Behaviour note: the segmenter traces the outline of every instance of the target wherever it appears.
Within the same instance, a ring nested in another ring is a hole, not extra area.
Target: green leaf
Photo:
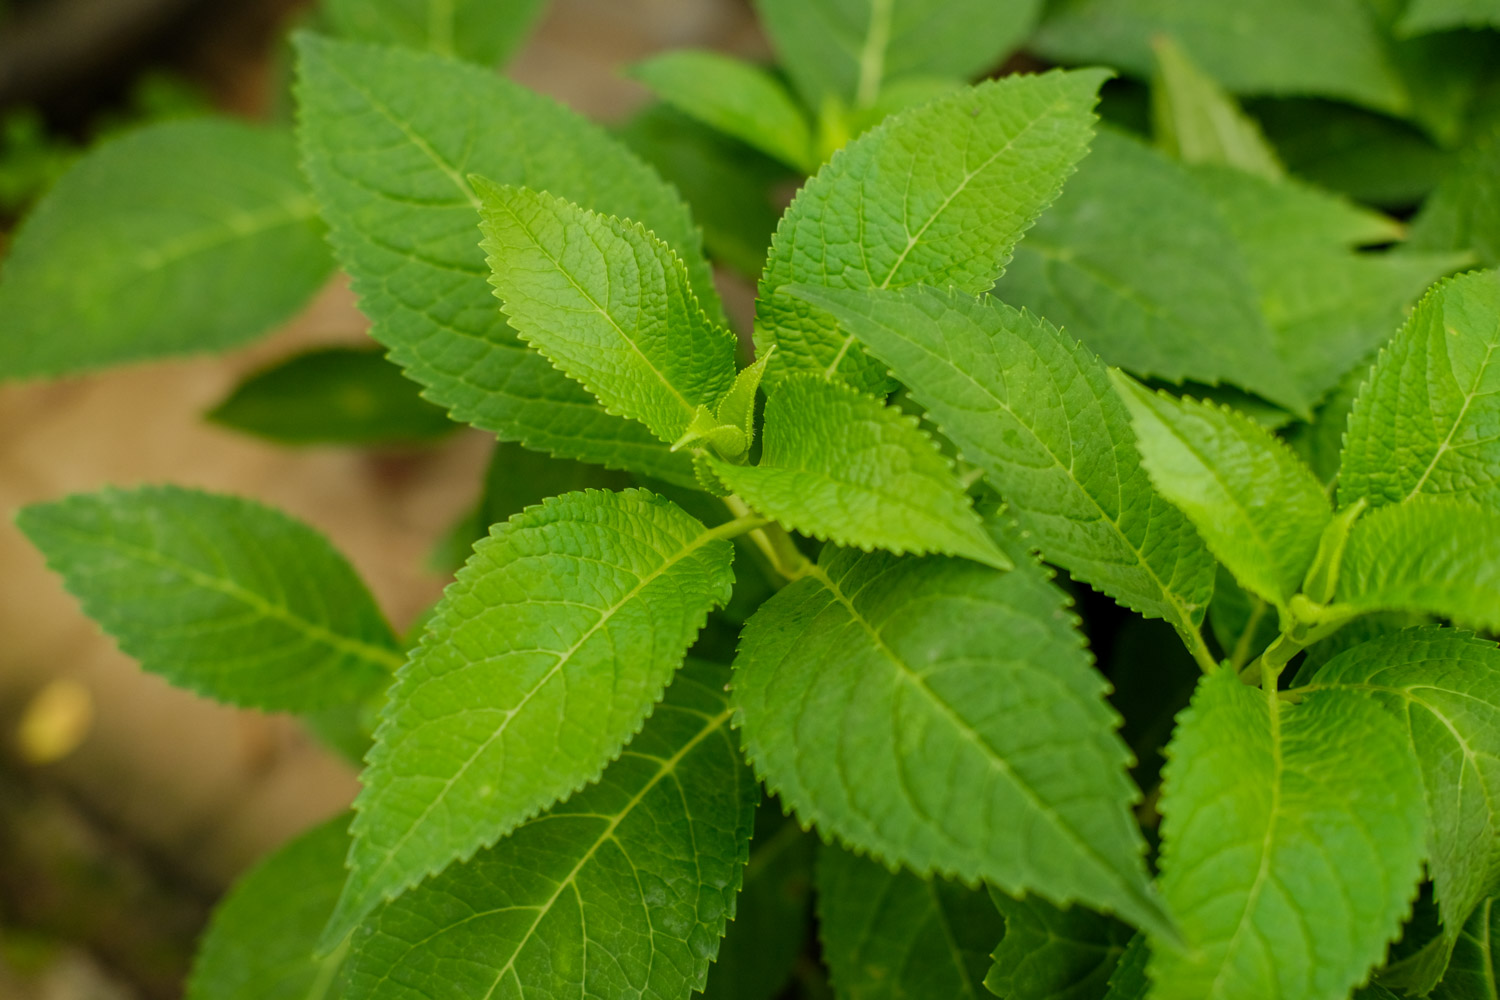
[[[1438,285],[1423,300],[1381,355],[1357,398],[1350,416],[1339,478],[1339,499],[1345,506],[1363,498],[1373,505],[1398,503],[1421,494],[1471,500],[1500,513],[1500,270],[1462,275]]]
[[[256,338],[292,317],[325,282],[333,268],[317,219],[317,208],[299,174],[291,139],[282,132],[223,119],[206,118],[150,125],[104,143],[78,161],[43,198],[17,232],[0,275],[0,314],[7,318],[0,340],[0,380],[69,374],[130,361],[223,350]]]
[[[599,775],[650,712],[713,608],[729,600],[733,545],[667,501],[641,489],[619,493],[588,491],[554,498],[493,528],[445,593],[420,646],[397,675],[356,804],[349,883],[323,942],[329,947],[380,903],[497,839]]]
[[[1078,906],[1060,909],[1033,895],[1017,899],[991,889],[991,898],[1005,918],[1005,933],[993,955],[993,963],[984,985],[1003,1000],[1100,1000],[1106,992],[1112,974],[1134,932],[1120,922]]]
[[[758,789],[734,747],[723,693],[726,669],[692,664],[684,669],[643,729],[597,783],[515,830],[510,836],[416,888],[372,916],[355,934],[346,996],[370,1000],[468,1000],[479,997],[687,998],[691,990],[701,990],[727,920],[733,915],[753,822]]]
[[[328,0],[321,9],[335,33],[353,40],[421,48],[446,56],[454,56],[491,66],[501,63],[523,43],[546,6],[546,0]]]
[[[1500,27],[1500,3],[1495,0],[1410,0],[1398,25],[1398,30],[1404,35],[1415,35],[1461,28]]]
[[[220,903],[201,942],[186,989],[186,1000],[318,1000],[336,996],[337,975],[345,955],[344,946],[327,957],[315,958],[313,948],[323,924],[332,911],[346,874],[343,861],[347,846],[347,816],[342,815],[308,831],[275,852],[240,879]]]
[[[961,560],[901,558],[829,548],[807,574],[769,599],[744,628],[736,665],[734,697],[747,753],[767,787],[825,835],[914,872],[988,881],[1012,895],[1031,890],[1061,905],[1076,900],[1159,930],[1170,926],[1145,879],[1141,836],[1129,808],[1140,795],[1124,773],[1131,755],[1114,731],[1119,719],[1104,701],[1105,680],[1093,670],[1061,593],[1024,554],[1009,573]]]
[[[1344,611],[1420,611],[1451,618],[1460,624],[1500,630],[1500,513],[1451,499],[1419,496],[1400,504],[1383,507],[1357,521],[1350,533],[1334,597]]]
[[[1279,624],[1275,608],[1262,599],[1246,592],[1238,583],[1230,572],[1221,565],[1218,570],[1209,611],[1210,625],[1216,640],[1232,666],[1242,668],[1275,640],[1279,633]]]
[[[762,68],[715,52],[685,49],[665,53],[632,67],[631,74],[662,99],[686,114],[723,133],[729,135],[803,173],[813,173],[819,164],[814,152],[811,129],[806,116],[780,81]]]
[[[1492,127],[1463,150],[1412,221],[1407,245],[1413,250],[1470,250],[1485,267],[1500,267],[1500,127]]]
[[[206,415],[208,419],[225,426],[283,444],[334,444],[360,446],[402,445],[432,441],[458,428],[441,410],[420,398],[417,386],[402,376],[380,350],[336,347],[308,351],[261,370],[240,383],[231,394]]]
[[[1281,608],[1297,592],[1317,550],[1320,537],[1333,512],[1320,482],[1286,445],[1233,409],[1153,392],[1116,373],[1115,382],[1131,415],[1143,463],[1157,489],[1191,519],[1208,547],[1248,590]]]
[[[1146,1000],[1150,986],[1147,971],[1150,955],[1144,934],[1136,934],[1130,941],[1109,980],[1109,988],[1103,1000]]]
[[[1349,690],[1366,693],[1389,710],[1402,725],[1423,772],[1429,822],[1428,865],[1444,927],[1444,960],[1473,910],[1489,896],[1500,877],[1500,651],[1495,644],[1455,630],[1430,627],[1393,633],[1355,647],[1327,662],[1304,691]],[[1444,963],[1438,963],[1433,979],[1417,984],[1416,992],[1423,995],[1435,984]]]
[[[641,421],[667,444],[683,435],[699,406],[715,402],[728,391],[735,377],[735,338],[727,329],[712,322],[702,310],[689,282],[686,268],[673,250],[637,223],[598,215],[560,198],[523,188],[500,186],[478,177],[470,179],[481,201],[481,227],[493,285],[510,323],[522,338],[601,400],[608,412]]]
[[[984,892],[942,879],[924,879],[905,870],[892,871],[874,861],[825,844],[817,858],[818,933],[836,997],[847,1000],[988,1000],[983,983],[987,952],[1004,929],[1003,920]]]
[[[808,941],[812,915],[811,899],[817,838],[802,830],[795,820],[782,814],[779,804],[767,798],[757,810],[754,836],[733,921],[728,926],[716,960],[709,971],[704,1000],[773,1000],[781,996]]]
[[[922,283],[979,293],[988,289],[1003,270],[1017,241],[1054,197],[1087,148],[1094,119],[1091,111],[1104,71],[1008,77],[963,90],[891,119],[851,143],[804,186],[781,219],[760,284],[756,323],[756,346],[761,354],[774,342],[779,350],[769,372],[774,381],[787,371],[836,375],[867,391],[889,386],[883,369],[870,361],[830,317],[804,303],[774,294],[790,282],[835,288],[891,288]]]
[[[791,529],[840,544],[902,552],[952,554],[1007,568],[1011,562],[997,549],[953,473],[952,467],[914,418],[844,384],[808,376],[788,377],[772,392],[766,406],[763,452],[758,466],[738,465],[716,458],[709,459],[716,477],[754,509]]]
[[[1138,374],[1178,382],[1188,379],[1210,385],[1228,382],[1302,414],[1309,403],[1277,353],[1243,254],[1220,212],[1186,168],[1125,134],[1105,129],[1095,138],[1094,148],[1055,205],[1039,220],[994,291],[999,298],[1047,317],[1114,364]]]
[[[1158,148],[1188,164],[1220,164],[1275,180],[1284,176],[1285,171],[1258,124],[1243,112],[1236,101],[1196,65],[1170,36],[1160,36],[1152,41],[1154,60],[1151,88],[1152,131]]]
[[[810,107],[821,110],[831,99],[845,105],[866,106],[874,104],[886,82],[911,75],[968,78],[994,67],[1027,36],[1041,7],[1040,0],[955,0],[755,0],[760,19],[789,75]]]
[[[1493,898],[1484,901],[1475,911],[1460,936],[1447,972],[1439,986],[1430,994],[1431,1000],[1500,1000],[1500,917],[1500,907]]]
[[[1162,797],[1161,889],[1183,933],[1184,947],[1153,938],[1151,1000],[1232,1000],[1273,997],[1283,1000],[1318,1000],[1347,994],[1385,954],[1416,892],[1424,851],[1425,820],[1420,772],[1398,724],[1370,698],[1354,692],[1317,692],[1288,707],[1275,695],[1243,685],[1232,670],[1205,676],[1168,750]]]
[[[383,687],[402,659],[392,632],[357,574],[319,532],[277,511],[245,499],[164,486],[125,490],[111,488],[23,508],[16,522],[91,617],[146,669],[175,684],[226,703],[272,710],[307,711],[361,700]]]
[[[305,34],[298,39],[300,134],[305,167],[331,230],[331,240],[379,340],[390,348],[390,356],[455,418],[532,448],[688,485],[694,484],[689,457],[672,454],[641,425],[609,414],[584,390],[514,335],[497,309],[477,231],[479,201],[465,178],[471,173],[569,198],[592,210],[637,220],[681,254],[700,303],[720,320],[712,279],[688,211],[671,189],[614,138],[558,105],[478,67],[412,51],[333,42]]]
[[[901,380],[966,460],[979,466],[1046,559],[1144,615],[1166,619],[1185,636],[1196,634],[1213,587],[1214,562],[1186,519],[1156,493],[1141,468],[1127,414],[1098,359],[1046,321],[988,299],[922,288],[876,293],[794,286],[788,291],[831,313]]]

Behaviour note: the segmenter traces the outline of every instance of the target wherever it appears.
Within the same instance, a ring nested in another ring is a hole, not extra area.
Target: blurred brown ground
[[[224,357],[137,366],[99,376],[0,388],[0,689],[0,755],[15,782],[0,782],[0,851],[67,849],[70,834],[46,832],[48,823],[78,826],[93,850],[120,850],[151,886],[126,891],[123,898],[155,910],[137,918],[195,923],[207,902],[252,861],[302,829],[345,808],[358,787],[354,772],[289,719],[229,709],[179,691],[140,670],[88,621],[11,523],[21,505],[110,484],[169,482],[257,497],[317,526],[351,559],[399,630],[437,597],[445,581],[423,567],[430,546],[475,497],[487,451],[486,436],[468,431],[432,451],[391,456],[327,448],[288,451],[205,424],[200,417],[250,370],[309,345],[361,340],[365,324],[342,282],[335,281],[286,329],[250,348]],[[640,103],[644,92],[618,76],[620,67],[658,49],[692,44],[755,54],[764,50],[746,4],[737,0],[555,0],[535,37],[511,68],[512,76],[591,115],[615,121]],[[16,725],[35,693],[58,678],[78,681],[93,705],[92,722],[77,748],[56,763],[26,769],[14,754]],[[0,997],[55,1000],[163,995],[160,989],[108,973],[111,955],[68,952],[25,988],[0,959]],[[223,36],[205,44],[217,99],[227,107],[252,114],[269,107],[274,75],[265,46]],[[9,886],[27,904],[67,908],[66,885]],[[29,824],[5,835],[5,822]]]

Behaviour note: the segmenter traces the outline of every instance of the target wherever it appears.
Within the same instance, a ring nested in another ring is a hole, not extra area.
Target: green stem
[[[1219,670],[1219,663],[1215,660],[1200,630],[1196,627],[1179,633],[1182,637],[1187,648],[1204,674],[1211,674]]]
[[[763,554],[775,572],[790,582],[806,574],[811,564],[798,548],[789,534],[778,524],[754,512],[745,502],[735,495],[721,498],[736,519],[728,524],[748,523],[753,520],[759,522],[742,531]]]

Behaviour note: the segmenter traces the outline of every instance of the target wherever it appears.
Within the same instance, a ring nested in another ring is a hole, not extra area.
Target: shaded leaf
[[[425,48],[443,56],[456,56],[490,66],[502,62],[522,44],[547,4],[545,0],[327,0],[322,9],[334,31],[353,40]]]
[[[1005,919],[1004,935],[994,952],[993,963],[984,985],[1003,1000],[1102,1000],[1116,966],[1134,932],[1116,920],[1077,906],[1060,909],[1032,895],[1018,899],[991,890],[991,897]]]

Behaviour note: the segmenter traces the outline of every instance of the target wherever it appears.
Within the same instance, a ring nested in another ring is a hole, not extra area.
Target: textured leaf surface
[[[1373,505],[1397,503],[1419,494],[1469,499],[1500,513],[1500,271],[1484,271],[1461,276],[1440,284],[1425,297],[1378,360],[1351,411],[1339,478],[1339,498],[1344,506],[1363,498]]]
[[[813,152],[811,128],[805,114],[778,79],[757,66],[717,53],[701,50],[675,50],[635,65],[631,74],[665,101],[694,118],[802,172],[811,173],[819,166]]]
[[[732,546],[666,500],[643,490],[615,493],[588,491],[555,498],[496,527],[482,540],[433,615],[422,644],[399,674],[371,752],[352,828],[351,878],[324,942],[332,943],[380,902],[503,836],[523,821],[595,778],[638,728],[674,673],[712,608],[726,603],[732,583]]]
[[[956,0],[755,0],[761,20],[786,69],[810,107],[820,109],[830,97],[852,105],[872,105],[887,80],[913,75],[967,78],[996,65],[1026,37],[1041,6],[1039,0]]]
[[[688,211],[670,188],[615,139],[562,107],[480,68],[422,53],[301,37],[298,88],[301,152],[340,261],[350,274],[375,337],[390,348],[392,357],[456,418],[532,448],[690,485],[694,482],[688,456],[673,455],[642,426],[608,414],[588,393],[513,335],[496,306],[478,236],[478,200],[466,179],[471,173],[567,198],[591,210],[637,220],[682,255],[700,302],[719,319],[711,277]]]
[[[1036,891],[1061,904],[1076,899],[1157,928],[1166,922],[1144,878],[1141,837],[1129,810],[1138,793],[1124,773],[1130,754],[1114,731],[1118,719],[1104,701],[1105,680],[1092,669],[1059,590],[1023,555],[1009,573],[950,558],[915,559],[828,549],[818,567],[765,602],[743,631],[733,690],[748,756],[769,788],[826,835],[914,871],[986,880],[1008,892]]]
[[[347,873],[342,862],[347,849],[347,816],[341,815],[296,838],[242,877],[217,908],[200,946],[186,989],[186,1000],[320,1000],[337,996],[336,979],[345,954],[343,947],[325,958],[314,958],[314,947],[324,922],[332,911]]]
[[[275,710],[306,711],[360,700],[380,689],[403,660],[390,629],[358,576],[321,534],[275,510],[247,500],[172,487],[149,487],[135,490],[108,489],[23,508],[16,522],[96,622],[145,668],[182,687],[231,704]]]
[[[1145,935],[1139,933],[1132,938],[1109,980],[1109,987],[1104,1000],[1147,1000],[1150,984],[1147,970],[1150,954]]]
[[[1350,532],[1334,600],[1356,610],[1395,610],[1418,611],[1452,618],[1459,624],[1500,630],[1500,513],[1487,511],[1466,502],[1420,496],[1402,504],[1384,507],[1358,520]]]
[[[521,44],[546,5],[546,0],[330,0],[321,7],[331,26],[339,35],[355,40],[414,47],[490,65],[501,62]]]
[[[1105,361],[1144,376],[1239,386],[1300,413],[1308,403],[1277,353],[1242,251],[1214,203],[1195,183],[1188,169],[1125,134],[1105,129],[1096,137],[1092,151],[1055,205],[1039,220],[994,291],[999,298],[1048,318],[1099,353]]]
[[[1430,995],[1433,1000],[1500,1000],[1500,907],[1492,897],[1480,905],[1462,931],[1447,972],[1439,986]]]
[[[994,545],[953,473],[951,464],[913,418],[843,384],[807,376],[795,376],[773,391],[765,409],[764,449],[758,466],[735,465],[717,458],[710,459],[716,475],[753,508],[792,529],[840,544],[902,552],[955,554],[1005,568],[1011,563]]]
[[[942,879],[924,879],[905,870],[892,872],[877,862],[825,844],[818,856],[817,883],[819,933],[835,996],[847,1000],[989,1000],[983,982],[987,953],[1004,929],[1001,917],[984,892]]]
[[[609,412],[638,420],[669,445],[683,435],[699,406],[714,403],[730,388],[735,376],[735,336],[709,320],[693,293],[685,266],[670,248],[634,222],[597,215],[563,199],[521,188],[503,187],[476,177],[471,180],[482,202],[482,230],[494,287],[509,321],[520,336],[601,400]]]
[[[1122,923],[1080,907],[1058,908],[1033,895],[1018,899],[991,890],[991,897],[1005,919],[1005,933],[994,953],[992,966],[984,982],[990,991],[1004,1000],[1100,1000],[1106,992],[1113,972],[1133,933]]]
[[[881,293],[804,289],[794,291],[831,313],[901,380],[966,460],[980,466],[1044,556],[1073,575],[1148,616],[1163,618],[1187,634],[1200,624],[1213,587],[1214,562],[1186,518],[1157,494],[1141,468],[1127,413],[1098,358],[1043,320],[987,299],[923,288]]]
[[[1286,445],[1233,409],[1149,391],[1133,381],[1116,376],[1116,384],[1131,415],[1144,464],[1158,490],[1189,517],[1211,550],[1247,589],[1280,607],[1298,590],[1316,552],[1322,532],[1332,514],[1321,484]]]
[[[0,276],[0,315],[6,318],[0,340],[0,380],[65,374],[128,361],[228,349],[266,332],[294,314],[326,280],[333,266],[316,219],[317,208],[298,172],[293,144],[282,132],[227,120],[205,119],[154,124],[105,143],[82,158],[44,197],[15,235]]]
[[[377,350],[335,347],[307,351],[250,376],[208,414],[209,419],[231,428],[285,444],[338,444],[372,446],[426,442],[443,436],[458,428],[441,410],[421,399],[416,385],[409,380]]]
[[[1354,647],[1333,659],[1320,670],[1307,690],[1349,690],[1367,693],[1392,712],[1402,724],[1422,769],[1430,821],[1428,871],[1434,882],[1449,951],[1473,910],[1488,897],[1500,875],[1500,651],[1495,644],[1452,629],[1422,628],[1388,635]]]
[[[1384,955],[1415,894],[1423,855],[1425,822],[1420,773],[1399,725],[1368,696],[1350,692],[1318,692],[1293,707],[1241,683],[1232,670],[1205,677],[1169,748],[1162,801],[1161,888],[1186,940],[1182,949],[1155,939],[1150,967],[1154,1000],[1315,1000],[1346,995]]]
[[[1462,152],[1412,221],[1408,243],[1414,249],[1473,251],[1485,267],[1500,267],[1500,127],[1492,127],[1489,132],[1479,136]]]
[[[1284,169],[1256,121],[1243,112],[1237,102],[1187,56],[1180,46],[1167,35],[1153,40],[1154,65],[1151,83],[1152,130],[1157,144],[1163,151],[1189,164],[1219,164],[1271,179],[1284,177]]]
[[[692,664],[684,669],[639,735],[594,785],[518,828],[507,838],[416,888],[380,911],[355,932],[347,995],[370,1000],[470,1000],[477,997],[683,1000],[701,987],[727,921],[734,913],[758,792],[733,743],[723,692],[727,670]]]
[[[979,293],[988,289],[1004,268],[1017,241],[1058,192],[1089,143],[1096,92],[1106,75],[1101,70],[1009,77],[963,90],[891,119],[848,145],[799,192],[779,224],[759,288],[756,324],[757,352],[778,345],[771,376],[792,370],[837,375],[866,390],[886,385],[885,373],[827,316],[804,302],[775,296],[781,286],[799,281],[834,288],[890,288],[922,283]]]

